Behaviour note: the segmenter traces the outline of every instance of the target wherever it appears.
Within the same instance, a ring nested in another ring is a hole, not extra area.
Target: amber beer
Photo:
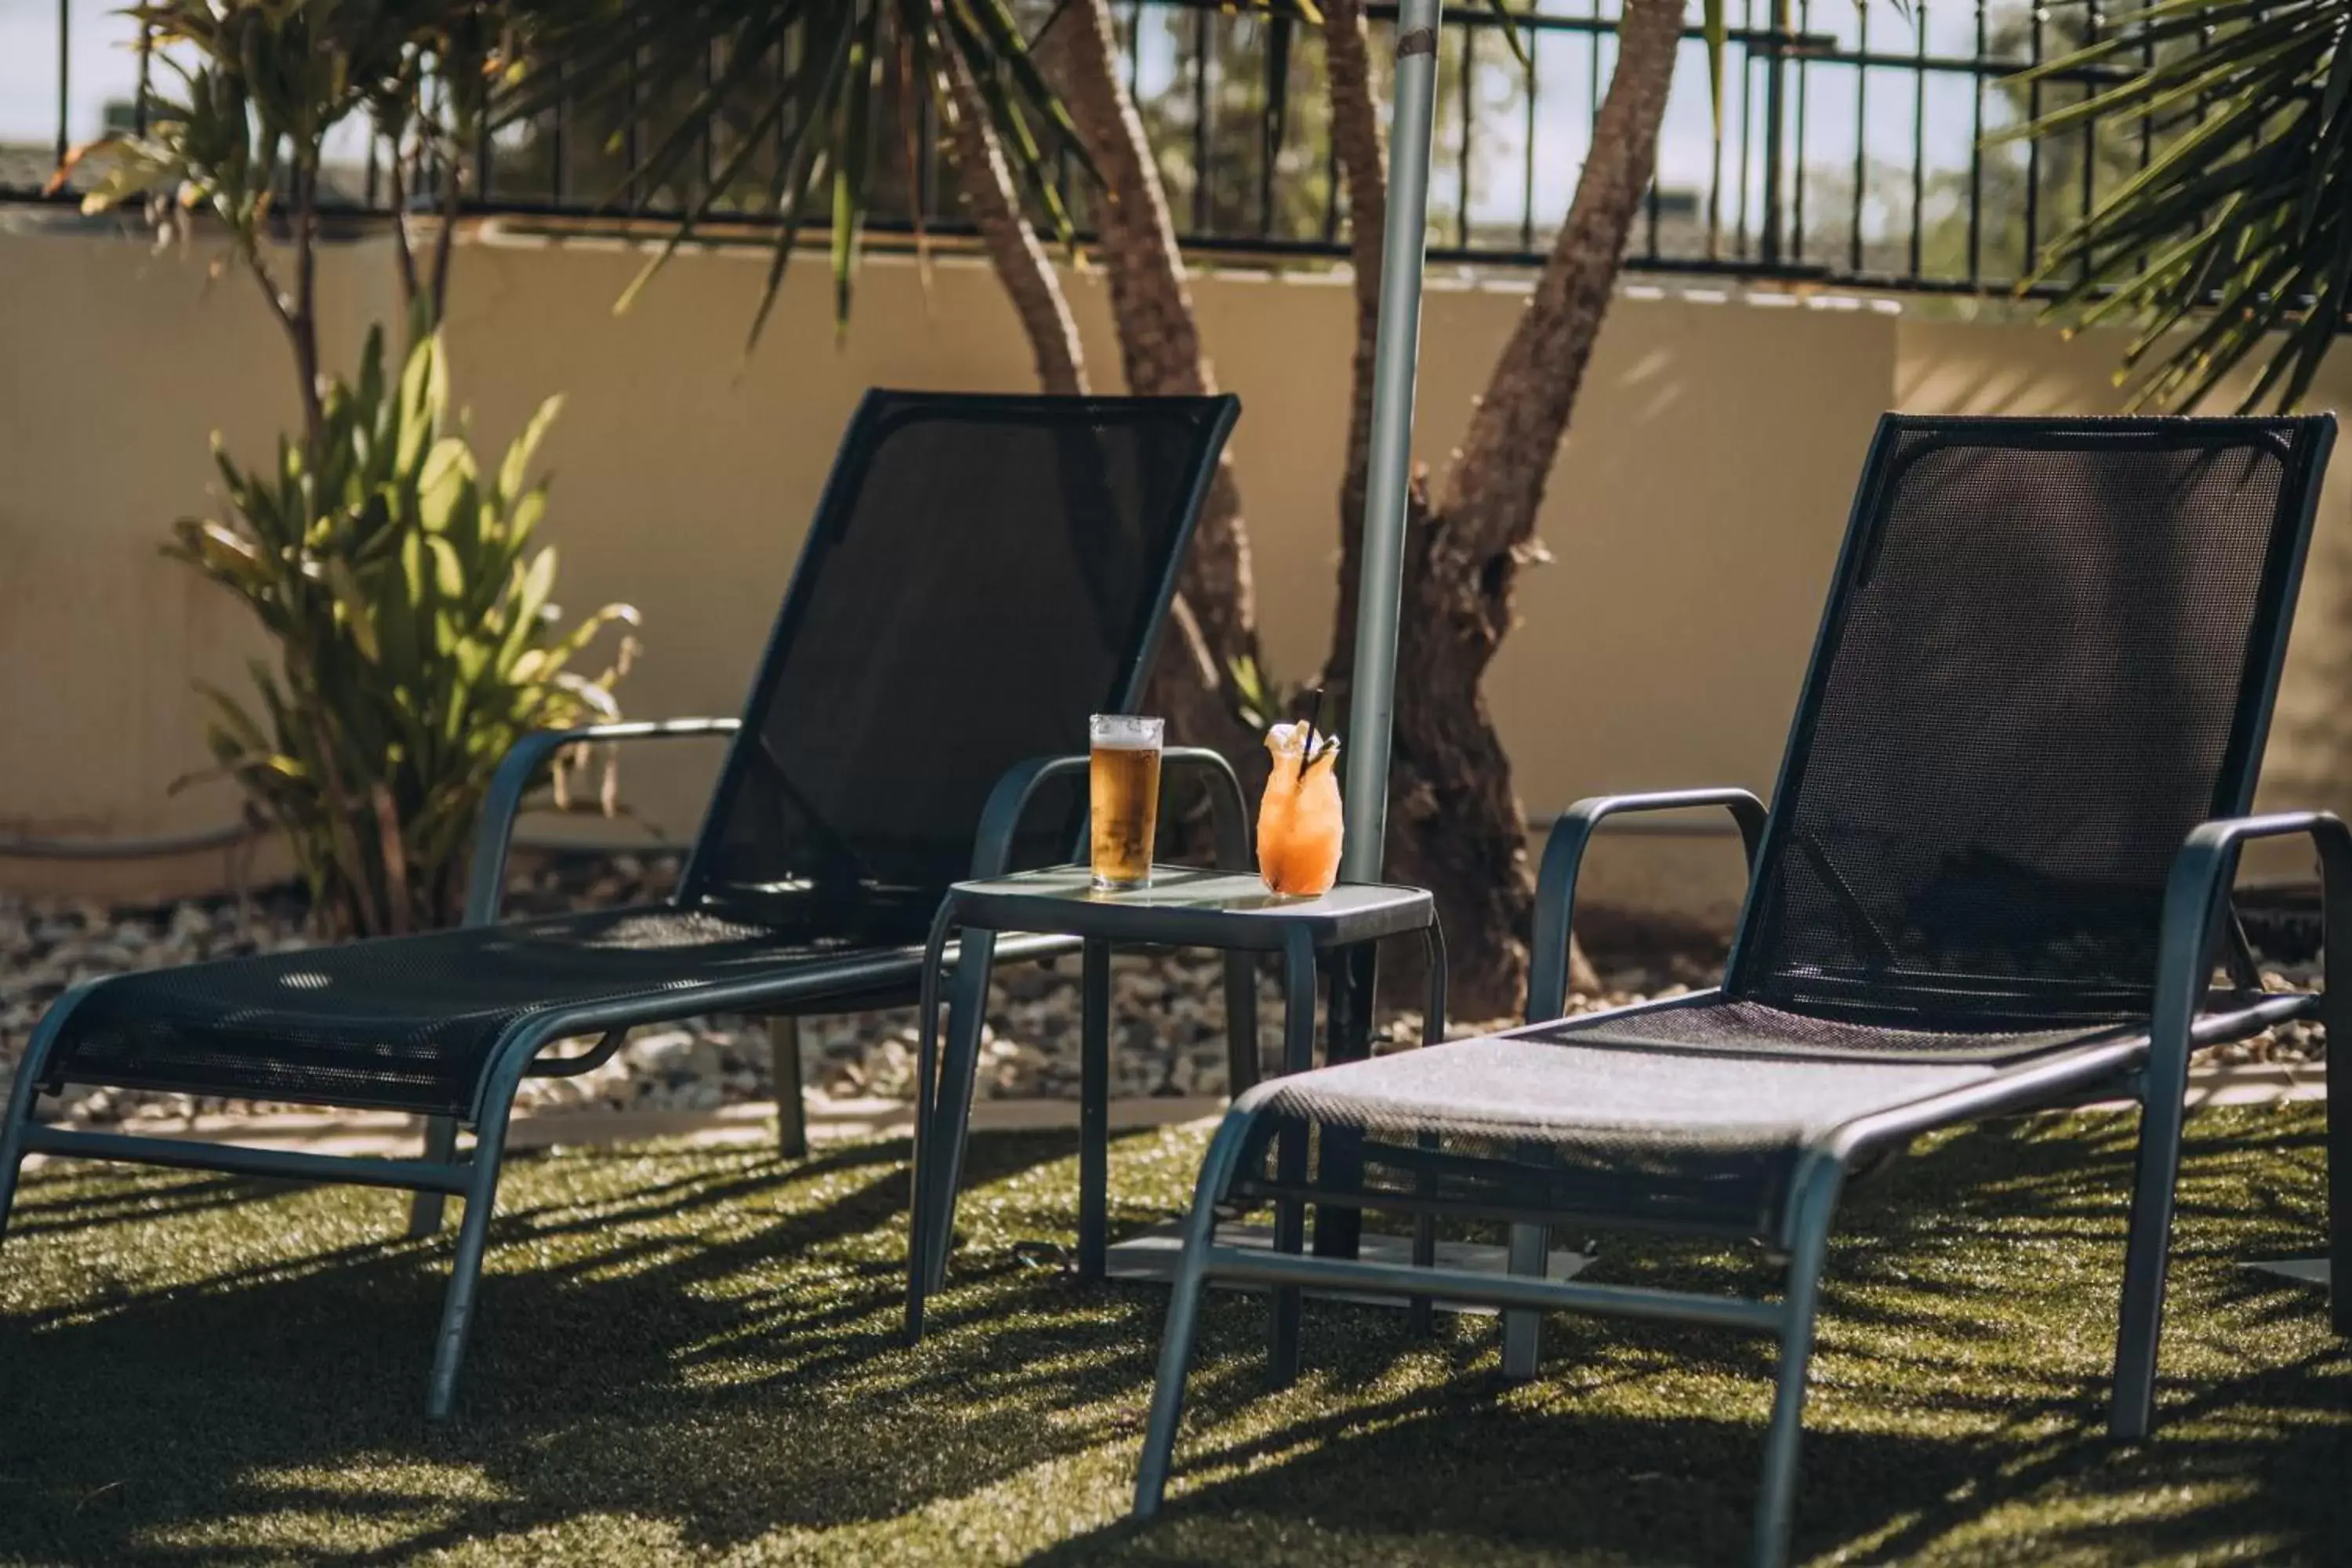
[[[1148,887],[1155,834],[1164,721],[1160,719],[1122,715],[1095,715],[1090,721],[1090,856],[1093,886],[1105,891]]]

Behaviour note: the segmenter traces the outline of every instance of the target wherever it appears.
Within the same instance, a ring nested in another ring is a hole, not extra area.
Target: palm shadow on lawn
[[[793,1167],[753,1156],[584,1151],[515,1166],[455,1421],[426,1424],[422,1392],[448,1244],[395,1241],[394,1203],[160,1174],[34,1177],[0,1274],[43,1247],[91,1272],[0,1321],[0,1558],[105,1563],[205,1559],[187,1531],[272,1556],[270,1521],[332,1514],[350,1526],[307,1557],[400,1555],[612,1513],[663,1521],[687,1547],[724,1552],[773,1533],[881,1522],[1091,1449],[1131,1466],[1165,1298],[1149,1287],[1087,1290],[1016,1261],[1010,1239],[1066,1226],[1068,1134],[976,1138],[964,1221],[973,1236],[920,1349],[901,1342],[905,1144],[860,1145]],[[2042,1538],[2070,1549],[2189,1554],[2260,1534],[2289,1555],[2325,1555],[2346,1532],[2347,1356],[2324,1332],[2316,1293],[2227,1268],[2229,1258],[2309,1244],[2320,1155],[2315,1117],[2191,1153],[2159,1440],[2131,1450],[2101,1440],[2105,1346],[2074,1343],[2111,1317],[2130,1152],[2126,1119],[1993,1126],[1961,1133],[1852,1196],[1834,1253],[1799,1510],[1800,1552],[1860,1543],[1871,1561],[1931,1554],[2001,1511],[2069,1502]],[[1172,1505],[1163,1522],[1008,1546],[1054,1561],[1258,1557],[1287,1521],[1309,1517],[1367,1546],[1393,1536],[1598,1560],[1722,1562],[1745,1551],[1772,1354],[1763,1342],[1660,1326],[1555,1318],[1543,1384],[1514,1388],[1495,1375],[1490,1328],[1456,1323],[1413,1341],[1391,1312],[1310,1306],[1307,1385],[1270,1403],[1260,1394],[1264,1309],[1251,1297],[1218,1297],[1207,1310]],[[1757,1289],[1765,1273],[1740,1254],[1624,1247],[1597,1268],[1626,1282]],[[110,1251],[188,1245],[184,1265],[108,1274]],[[1165,1209],[1128,1199],[1128,1223]],[[2135,1507],[2189,1488],[2179,1507]]]

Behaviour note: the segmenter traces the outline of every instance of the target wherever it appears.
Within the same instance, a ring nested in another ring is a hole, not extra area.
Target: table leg
[[[771,1049],[772,1071],[779,1118],[779,1152],[784,1159],[805,1159],[809,1151],[805,1102],[802,1086],[803,1064],[799,1019],[795,1015],[772,1016],[764,1021]]]
[[[1108,1109],[1110,1070],[1109,1020],[1111,944],[1099,939],[1088,939],[1083,947],[1080,1131],[1079,1172],[1078,1275],[1086,1282],[1100,1281],[1107,1271]]]
[[[1312,1068],[1318,964],[1311,935],[1296,926],[1286,935],[1284,954],[1285,1023],[1283,1040],[1283,1071],[1288,1075]],[[1301,1294],[1297,1286],[1280,1285],[1272,1289],[1268,1378],[1271,1387],[1286,1387],[1297,1380],[1299,1363]],[[1276,1181],[1283,1187],[1297,1188],[1307,1175],[1308,1128],[1300,1122],[1281,1129],[1276,1152]],[[1304,1247],[1304,1205],[1296,1199],[1281,1199],[1276,1203],[1274,1246],[1278,1252],[1296,1256]]]
[[[1227,952],[1224,961],[1229,1067],[1228,1097],[1236,1098],[1261,1080],[1261,1062],[1256,1008],[1256,954],[1244,950]]]
[[[1427,1047],[1444,1040],[1446,973],[1442,934],[1433,921],[1423,934],[1428,973],[1422,1045]],[[1412,1258],[1415,1267],[1433,1268],[1435,1262],[1436,1226],[1434,1215],[1424,1212],[1415,1216]],[[1415,1296],[1409,1306],[1409,1331],[1420,1336],[1433,1331],[1433,1301],[1428,1296]],[[1417,1176],[1416,1188],[1424,1198],[1435,1195],[1434,1166],[1425,1166]],[[1441,1143],[1436,1134],[1423,1132],[1416,1142],[1423,1152],[1434,1152]]]
[[[1369,1058],[1377,970],[1377,943],[1360,942],[1333,955],[1326,1060],[1332,1066]],[[1318,1179],[1318,1187],[1351,1192],[1360,1186],[1362,1174],[1361,1133],[1355,1129],[1322,1129]],[[1353,1259],[1359,1254],[1362,1211],[1354,1205],[1318,1205],[1314,1249],[1317,1256]]]

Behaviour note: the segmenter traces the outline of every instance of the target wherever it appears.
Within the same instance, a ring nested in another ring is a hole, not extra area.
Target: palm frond
[[[492,117],[499,127],[531,121],[563,107],[578,120],[646,126],[649,136],[601,201],[614,212],[644,210],[654,192],[677,192],[673,232],[624,299],[624,307],[677,248],[724,207],[774,222],[778,246],[750,335],[754,345],[770,317],[813,195],[826,209],[836,323],[846,324],[863,234],[889,163],[877,150],[920,146],[928,111],[949,98],[947,68],[955,63],[976,86],[1013,176],[1056,237],[1071,237],[1072,182],[1093,178],[1092,165],[1068,111],[1034,58],[1038,36],[1054,26],[1058,9],[1032,35],[1005,0],[525,0],[518,5],[520,63],[500,85]],[[1243,0],[1270,17],[1320,24],[1313,0]],[[696,160],[722,132],[734,138],[735,152],[706,170]],[[772,142],[772,168],[757,167]],[[1503,16],[1507,0],[1486,0]]]
[[[2024,288],[2063,281],[2047,312],[2073,327],[2128,321],[2139,329],[2117,372],[2138,405],[2196,405],[2249,367],[2256,369],[2237,406],[2292,406],[2307,392],[2345,319],[2352,252],[2352,0],[2290,0],[2284,5],[2233,0],[2166,0],[2111,24],[2098,43],[2042,64],[2030,76],[2048,79],[2092,66],[2150,60],[2131,77],[2006,133],[2004,139],[2082,134],[2093,121],[2149,117],[2168,137],[2146,169],[2120,184],[2045,249]]]

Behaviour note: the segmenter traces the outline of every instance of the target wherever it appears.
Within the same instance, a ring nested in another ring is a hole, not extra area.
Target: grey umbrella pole
[[[1345,764],[1345,840],[1341,876],[1350,881],[1376,881],[1381,877],[1402,555],[1411,456],[1441,0],[1402,0],[1397,24],[1397,53],[1374,376],[1372,421],[1361,551],[1362,565]]]

